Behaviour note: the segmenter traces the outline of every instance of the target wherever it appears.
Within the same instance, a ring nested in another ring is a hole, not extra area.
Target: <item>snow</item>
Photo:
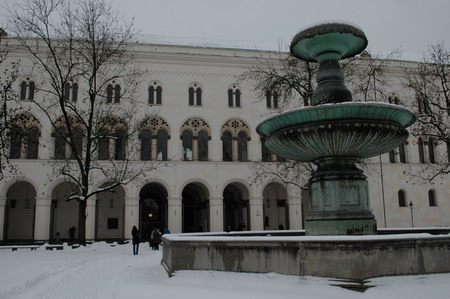
[[[264,274],[205,271],[178,271],[170,279],[161,264],[161,251],[152,251],[147,244],[141,244],[138,256],[132,255],[132,244],[111,246],[103,242],[99,242],[87,246],[74,249],[66,245],[63,250],[46,250],[44,245],[34,251],[23,248],[13,251],[9,249],[0,249],[0,298],[59,298],[182,298],[186,299],[201,298],[227,299],[252,298],[266,299],[271,298],[323,299],[328,298],[406,298],[410,299],[419,298],[448,299],[450,295],[450,274],[442,274],[394,277],[385,277],[370,279],[369,285],[375,285],[364,293],[360,293],[334,286],[337,282],[327,278],[290,276],[273,273]]]

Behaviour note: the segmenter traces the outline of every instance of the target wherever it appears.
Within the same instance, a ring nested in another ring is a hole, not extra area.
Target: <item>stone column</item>
[[[132,228],[134,225],[139,228],[139,197],[125,197],[125,201],[124,222],[124,235],[125,239],[130,239],[132,238],[131,233]]]
[[[182,231],[182,197],[180,196],[169,196],[168,199],[168,224],[170,232],[175,233],[181,233]]]
[[[34,241],[48,241],[50,238],[49,234],[50,230],[50,225],[51,201],[51,197],[36,197],[35,223],[34,232]]]
[[[250,201],[250,225],[251,230],[264,230],[263,207],[263,197],[251,197],[249,201]]]
[[[4,229],[5,229],[4,225],[5,219],[4,220],[5,214],[5,210],[7,197],[5,196],[0,196],[0,245],[4,238]]]
[[[157,157],[157,135],[153,135],[151,141],[151,159],[152,161],[156,161]]]
[[[91,197],[87,200],[86,213],[86,240],[93,240],[95,239],[95,235],[96,227],[95,228],[96,222],[96,204],[97,198],[95,197]]]
[[[213,232],[217,232],[222,231],[224,230],[223,215],[223,197],[221,196],[212,196],[209,198],[210,218],[210,231]]]
[[[198,136],[193,136],[192,145],[192,160],[194,161],[198,161]]]
[[[301,198],[298,196],[289,196],[287,197],[287,201],[289,212],[289,229],[293,230],[297,230],[302,229],[302,211]]]
[[[238,161],[238,138],[236,137],[232,137],[232,161]]]

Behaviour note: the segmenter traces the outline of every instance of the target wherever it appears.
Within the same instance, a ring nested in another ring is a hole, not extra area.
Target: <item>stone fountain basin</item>
[[[416,117],[412,111],[404,107],[387,103],[369,102],[346,102],[342,103],[303,107],[271,117],[262,122],[256,129],[259,135],[267,138],[265,144],[270,150],[287,158],[307,162],[327,157],[344,157],[367,158],[381,154],[391,150],[398,146],[406,140],[408,136],[406,128],[414,122]]]

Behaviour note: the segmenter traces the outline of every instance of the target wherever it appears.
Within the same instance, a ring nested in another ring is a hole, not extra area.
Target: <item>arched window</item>
[[[267,91],[266,94],[266,102],[267,108],[278,108],[278,93],[275,91]]]
[[[399,147],[398,149],[399,157],[401,163],[407,163],[406,156],[406,148],[405,143],[402,143]]]
[[[64,89],[64,96],[66,101],[76,102],[77,101],[78,89],[78,85],[79,84],[75,83],[71,85],[70,83],[66,83]]]
[[[389,153],[389,159],[390,163],[396,163],[396,154],[395,150],[391,150]]]
[[[26,158],[29,159],[37,159],[38,157],[39,139],[40,131],[39,133],[39,128],[35,127],[31,127],[28,132],[27,145],[27,153]]]
[[[114,101],[114,103],[120,103],[121,95],[121,87],[119,84],[115,84],[114,87],[112,84],[108,84],[106,89],[106,93],[107,103],[113,103],[113,99]]]
[[[164,130],[159,130],[157,134],[157,155],[156,159],[159,161],[167,161],[167,149],[168,137],[168,133]]]
[[[23,100],[27,100],[31,101],[34,100],[35,87],[35,83],[32,81],[25,81],[21,83],[20,90],[20,99]]]
[[[151,160],[151,145],[152,141],[151,134],[150,130],[143,130],[140,135],[139,137],[141,141],[141,149],[140,154],[141,152],[141,160],[146,161]]]
[[[77,155],[80,159],[82,157],[83,145],[84,135],[82,129],[78,127],[75,127],[73,130],[73,136],[74,144],[75,151],[72,149],[71,155],[71,159],[75,159]]]
[[[202,90],[200,86],[197,85],[199,84],[192,84],[194,85],[190,87],[188,91],[189,99],[189,105],[192,106],[201,106],[202,104]]]
[[[148,90],[148,103],[152,105],[154,104],[161,105],[162,103],[162,88],[157,82],[153,82],[153,85],[150,86]]]
[[[391,93],[388,97],[388,99],[389,103],[398,105],[400,101],[399,98],[399,96],[394,92],[395,93]]]
[[[205,131],[200,131],[198,135],[198,160],[201,161],[208,161],[208,138],[209,140],[208,133]]]
[[[248,138],[246,133],[244,132],[239,132],[238,137],[238,161],[243,162],[247,162],[248,160],[248,156],[247,152],[248,152],[247,148],[247,144]]]
[[[270,150],[269,150],[265,144],[266,139],[264,138],[261,139],[261,143],[262,161],[265,162],[272,162],[272,154]]]
[[[11,128],[10,135],[10,153],[9,157],[12,159],[20,159],[21,155],[22,141],[22,134],[21,130],[19,126],[14,126]]]
[[[65,139],[66,131],[65,127],[58,127],[55,133],[54,138],[55,145],[54,150],[54,158],[60,160],[65,159],[66,155],[66,143]]]
[[[109,131],[106,129],[101,129],[99,133],[98,146],[98,159],[101,160],[107,160],[110,158],[109,151]]]
[[[404,191],[403,190],[399,190],[398,193],[398,199],[399,207],[405,207],[407,206],[406,201],[406,196]]]
[[[222,140],[223,156],[223,161],[232,161],[232,136],[230,132],[226,131],[225,131],[222,136]]]
[[[428,192],[429,206],[432,207],[437,206],[436,196],[435,195],[435,191],[433,190],[429,190]]]
[[[239,88],[235,85],[234,85],[228,89],[228,106],[231,107],[240,107],[240,101],[241,93]]]
[[[425,156],[424,151],[423,142],[421,138],[418,139],[418,143],[419,159],[420,163],[425,163]]]
[[[193,156],[192,149],[193,151],[192,144],[193,144],[192,139],[192,132],[188,130],[184,130],[182,134],[182,138],[183,156],[183,160],[186,161],[191,161],[193,160]]]
[[[116,136],[115,143],[115,160],[125,160],[126,156],[126,141],[127,143],[126,133],[125,129],[119,129],[116,131],[115,138]]]
[[[428,150],[429,162],[434,164],[436,163],[435,152],[435,147],[433,138],[429,138],[428,143]]]

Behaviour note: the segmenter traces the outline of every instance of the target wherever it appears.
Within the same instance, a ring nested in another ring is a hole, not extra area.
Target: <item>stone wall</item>
[[[381,276],[425,274],[434,273],[450,272],[450,235],[438,236],[433,236],[426,234],[350,237],[344,237],[340,239],[336,237],[267,237],[265,241],[263,237],[203,237],[172,235],[163,237],[163,258],[162,262],[170,274],[179,270],[206,270],[265,273],[272,272],[283,274],[305,276],[316,276],[351,279],[357,280]]]

